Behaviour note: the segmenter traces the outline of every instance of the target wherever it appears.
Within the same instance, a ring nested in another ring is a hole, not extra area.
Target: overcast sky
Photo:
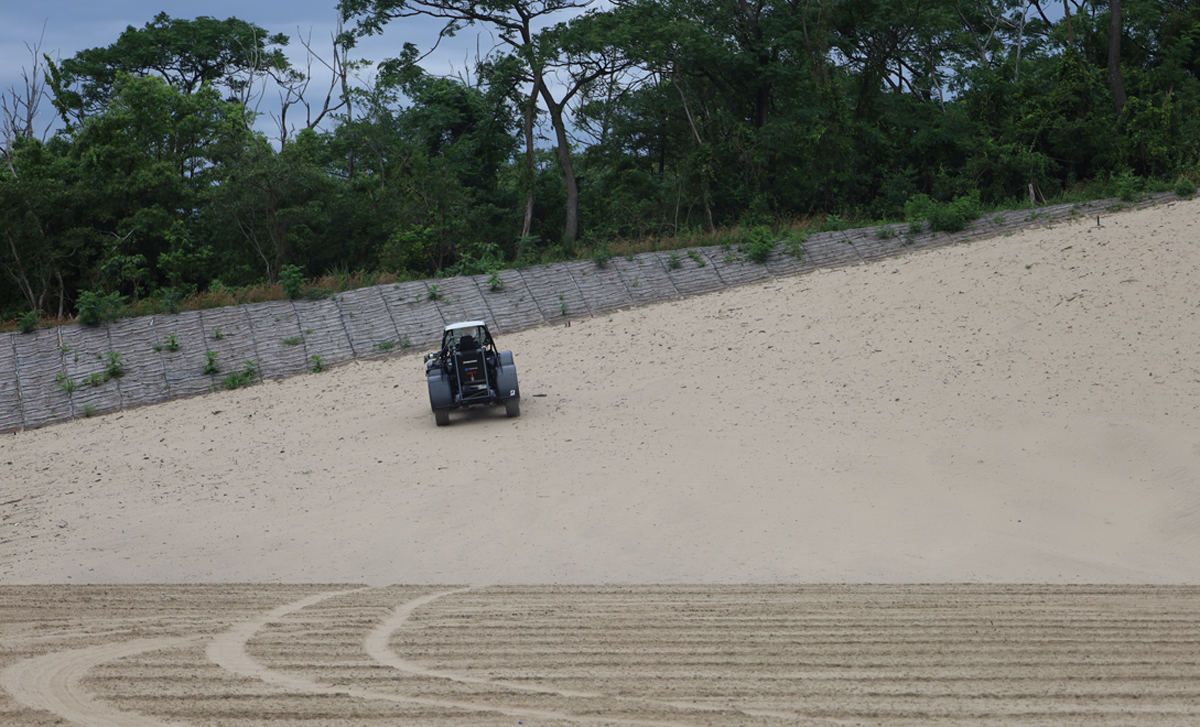
[[[150,3],[143,0],[0,0],[0,93],[23,88],[22,71],[34,68],[30,49],[38,47],[55,60],[69,58],[84,49],[112,45],[129,25],[141,28],[159,12],[184,20],[206,15],[219,19],[235,17],[258,25],[270,33],[284,33],[293,38],[288,47],[294,65],[303,70],[306,66],[304,50],[297,37],[310,37],[314,49],[328,54],[337,19],[336,0],[261,0],[254,2],[223,0],[158,0]],[[422,52],[428,51],[436,40],[441,22],[433,19],[392,20],[380,37],[362,39],[354,56],[375,61],[397,55],[404,42],[414,42]],[[430,74],[459,76],[470,71],[477,55],[488,53],[495,41],[487,32],[465,32],[444,44],[421,64]],[[263,112],[271,98],[264,98]]]

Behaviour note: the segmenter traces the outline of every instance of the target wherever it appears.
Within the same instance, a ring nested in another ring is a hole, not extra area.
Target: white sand
[[[9,435],[0,438],[0,583],[362,582],[373,583],[642,583],[897,582],[1200,583],[1200,200],[1072,222],[1001,238],[747,287],[498,337],[516,356],[523,396],[521,418],[506,420],[502,408],[434,427],[418,355],[410,355]]]

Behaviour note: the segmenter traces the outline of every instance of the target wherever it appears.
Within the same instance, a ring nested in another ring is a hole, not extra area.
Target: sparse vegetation
[[[310,357],[310,365],[309,370],[314,373],[317,373],[325,370],[326,366],[323,357],[317,354],[315,354]]]
[[[285,337],[281,342],[285,345],[291,346],[300,345],[303,341],[303,336]]]
[[[253,384],[259,375],[257,364],[251,360],[247,360],[241,370],[229,374],[224,378],[223,382],[225,389],[230,390],[241,388]]]
[[[125,375],[125,366],[122,355],[118,352],[114,351],[110,351],[104,355],[105,365],[105,374],[110,378],[119,378]]]
[[[218,353],[209,349],[205,354],[206,358],[206,363],[204,367],[203,372],[208,375],[217,375],[220,371],[220,367],[218,361]]]
[[[177,351],[181,348],[176,334],[169,334],[163,341],[154,345],[153,348],[156,352],[160,352],[164,349],[171,352]]]

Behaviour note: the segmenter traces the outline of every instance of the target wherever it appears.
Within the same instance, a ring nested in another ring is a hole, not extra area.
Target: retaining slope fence
[[[0,433],[224,389],[226,376],[243,371],[252,361],[258,376],[272,379],[353,361],[436,347],[444,324],[463,319],[485,319],[500,333],[681,297],[706,293],[771,278],[875,260],[915,250],[1000,235],[1031,226],[1105,213],[1114,200],[997,213],[978,220],[962,232],[912,234],[907,223],[813,234],[806,241],[800,258],[777,248],[763,265],[751,262],[740,252],[716,246],[615,257],[604,268],[586,260],[499,271],[500,287],[492,289],[489,276],[469,276],[381,285],[344,292],[323,300],[279,301],[125,319],[96,327],[73,325],[0,335]],[[112,352],[118,354],[125,373],[117,377],[105,376]],[[1144,207],[1175,198],[1161,194],[1140,203]]]

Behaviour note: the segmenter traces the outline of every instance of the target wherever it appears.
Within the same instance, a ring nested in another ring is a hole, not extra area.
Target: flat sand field
[[[650,725],[1199,724],[1200,697],[1200,200],[1082,219],[995,238],[498,336],[521,372],[522,416],[507,420],[502,409],[456,414],[450,427],[434,427],[417,353],[0,437],[0,725]]]

